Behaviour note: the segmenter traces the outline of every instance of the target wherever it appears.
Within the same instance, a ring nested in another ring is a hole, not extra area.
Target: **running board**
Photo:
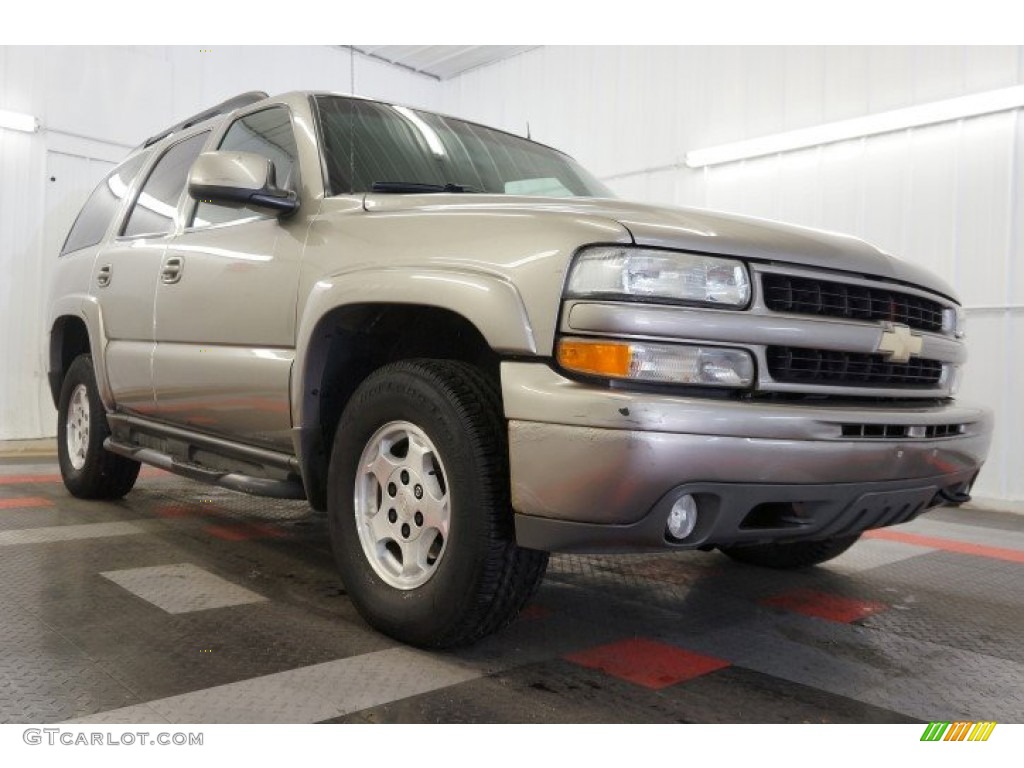
[[[254,495],[282,499],[304,500],[306,496],[303,486],[297,481],[260,478],[242,474],[217,470],[178,460],[154,449],[117,443],[109,436],[104,443],[104,448],[111,452],[185,477],[189,479],[220,486]]]
[[[224,438],[192,431],[175,426],[122,413],[111,413],[106,415],[115,442],[125,446],[137,447],[133,438],[135,434],[147,435],[161,439],[174,441],[192,449],[201,449],[220,456],[231,458],[292,473],[299,474],[299,463],[295,457],[273,450],[235,443]],[[177,462],[190,464],[177,457]]]

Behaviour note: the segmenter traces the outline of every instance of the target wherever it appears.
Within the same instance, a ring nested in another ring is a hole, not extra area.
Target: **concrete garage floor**
[[[986,511],[939,510],[907,525],[875,534],[829,565],[801,573],[769,572],[733,563],[717,553],[619,557],[555,557],[538,596],[512,628],[472,648],[446,654],[410,650],[370,630],[359,618],[336,579],[323,517],[311,515],[305,503],[280,503],[211,488],[145,468],[135,491],[118,503],[80,502],[66,494],[53,463],[0,462],[0,722],[700,722],[906,722],[934,720],[1024,721],[1024,516]]]

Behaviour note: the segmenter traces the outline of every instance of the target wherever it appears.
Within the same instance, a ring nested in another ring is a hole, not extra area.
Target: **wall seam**
[[[1011,135],[1011,152],[1008,197],[1007,195],[1009,232],[1008,257],[1006,261],[1005,300],[1008,307],[1012,306],[1013,298],[1016,257],[1019,253],[1021,223],[1016,221],[1014,215],[1021,190],[1018,178],[1020,171],[1020,145],[1022,124],[1021,117],[1021,109],[1014,111],[1014,123]],[[1011,312],[1007,309],[1004,313],[1003,319],[1006,336],[1007,353],[1004,357],[1004,402],[1008,412],[1021,410],[1020,401],[1014,398],[1014,386],[1011,361],[1015,347],[1014,340],[1015,335]],[[1011,468],[1010,461],[1012,449],[1002,451],[1000,473],[1001,481],[1000,488],[1002,497],[1008,497]],[[1020,49],[1018,49],[1018,61],[1020,58]]]

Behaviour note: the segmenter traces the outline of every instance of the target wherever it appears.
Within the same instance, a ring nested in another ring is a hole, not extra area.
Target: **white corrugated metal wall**
[[[856,234],[897,255],[935,270],[957,287],[967,308],[971,356],[961,397],[990,404],[998,416],[993,452],[975,490],[978,496],[1024,502],[1024,406],[1018,386],[1024,381],[1024,222],[1024,117],[1019,110],[700,170],[681,166],[687,150],[988,90],[1024,83],[1024,47],[543,47],[443,82],[443,110],[520,133],[529,125],[533,138],[567,150],[626,198],[722,209]]]
[[[36,115],[43,127],[36,135],[0,129],[0,441],[55,435],[55,417],[45,379],[44,299],[47,282],[67,227],[105,168],[152,133],[227,97],[249,90],[329,89],[377,97],[429,108],[438,105],[441,90],[437,81],[337,47],[215,47],[206,51],[195,47],[0,47],[0,109]]]

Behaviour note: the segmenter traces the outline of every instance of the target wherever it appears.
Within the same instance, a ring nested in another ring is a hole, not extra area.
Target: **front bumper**
[[[509,431],[512,499],[520,545],[556,551],[624,551],[655,548],[695,548],[736,543],[820,538],[901,522],[933,505],[940,490],[967,490],[984,461],[991,438],[992,416],[984,409],[954,404],[935,406],[815,406],[697,398],[600,388],[568,380],[543,363],[504,363],[502,367],[502,386]],[[843,424],[919,426],[957,425],[960,433],[947,438],[843,438]],[[685,491],[704,499],[697,529],[683,542],[669,542],[664,531],[668,508]],[[794,514],[780,514],[777,527],[758,505],[789,505]],[[751,513],[760,525],[751,526]]]

